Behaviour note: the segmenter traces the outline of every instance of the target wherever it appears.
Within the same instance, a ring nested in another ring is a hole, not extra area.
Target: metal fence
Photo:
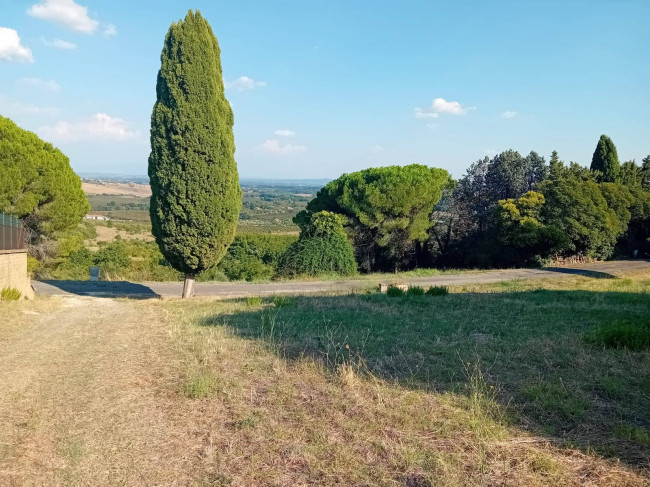
[[[28,233],[21,220],[9,215],[0,212],[0,250],[22,250],[27,248]]]

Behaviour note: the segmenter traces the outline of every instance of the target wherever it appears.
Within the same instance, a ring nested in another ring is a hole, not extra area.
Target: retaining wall
[[[30,299],[34,298],[34,293],[27,270],[27,250],[0,250],[0,290],[4,288],[9,287],[17,289],[21,292],[23,297]]]

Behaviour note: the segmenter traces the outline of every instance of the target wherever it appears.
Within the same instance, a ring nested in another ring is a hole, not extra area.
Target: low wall
[[[7,287],[18,289],[25,298],[32,299],[34,294],[27,270],[27,250],[0,250],[0,290]]]

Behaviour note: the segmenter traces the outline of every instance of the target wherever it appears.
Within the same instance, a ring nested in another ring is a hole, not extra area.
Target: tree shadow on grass
[[[563,267],[544,267],[543,270],[551,272],[554,272],[571,275],[575,275],[599,279],[614,279],[617,277],[614,275],[609,273],[598,271],[583,269]]]
[[[272,343],[270,349],[289,360],[311,357],[326,367],[335,367],[351,356],[360,357],[374,375],[407,387],[439,392],[469,393],[468,364],[479,364],[487,385],[498,391],[497,400],[504,408],[512,424],[557,442],[617,458],[637,468],[650,469],[650,351],[632,352],[595,346],[585,342],[585,336],[604,325],[615,322],[646,323],[649,319],[650,295],[644,293],[534,290],[526,292],[458,294],[436,297],[426,296],[394,298],[379,294],[288,298],[277,304],[256,302],[247,310],[225,315],[207,316],[201,323],[206,326],[228,325],[241,337]]]

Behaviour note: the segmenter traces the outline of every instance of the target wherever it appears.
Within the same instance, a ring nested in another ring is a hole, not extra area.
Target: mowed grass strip
[[[221,485],[391,485],[647,485],[649,477],[650,385],[650,351],[598,346],[584,338],[611,322],[644,323],[650,319],[650,273],[635,273],[614,280],[583,277],[450,288],[450,295],[393,297],[377,294],[341,296],[295,297],[289,301],[262,299],[223,302],[204,300],[162,303],[176,327],[175,336],[186,372],[178,390],[185,401],[201,401],[213,448],[205,458],[205,482]]]

